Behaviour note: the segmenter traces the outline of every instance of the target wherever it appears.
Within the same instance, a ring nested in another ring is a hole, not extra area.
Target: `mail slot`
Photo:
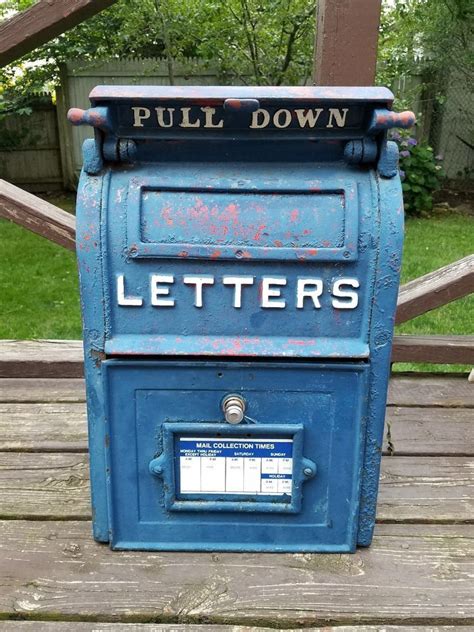
[[[95,138],[84,143],[84,165],[78,190],[77,242],[83,321],[90,450],[94,537],[115,549],[350,552],[370,544],[374,526],[392,335],[401,261],[403,210],[396,144],[387,140],[388,128],[413,125],[413,114],[391,112],[392,94],[385,88],[98,87],[91,92],[90,110],[70,109],[69,121],[94,126]]]

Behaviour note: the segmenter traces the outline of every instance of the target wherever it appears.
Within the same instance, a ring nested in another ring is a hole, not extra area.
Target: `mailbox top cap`
[[[339,100],[357,102],[378,102],[390,106],[395,98],[389,89],[382,87],[331,87],[309,86],[273,87],[203,86],[103,86],[99,85],[92,90],[89,97],[92,102],[115,100],[145,99],[188,100],[222,101],[230,98],[241,99],[257,98],[267,100],[273,100],[291,99],[309,101],[332,101]]]

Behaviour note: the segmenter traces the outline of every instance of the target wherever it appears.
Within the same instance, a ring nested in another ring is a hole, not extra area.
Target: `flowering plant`
[[[392,135],[392,139],[398,144],[400,151],[400,174],[402,178],[402,183],[405,211],[408,215],[420,215],[430,212],[433,207],[433,192],[440,188],[441,181],[444,176],[440,162],[443,157],[434,155],[433,149],[427,143],[418,143],[414,137],[404,135],[397,132]]]

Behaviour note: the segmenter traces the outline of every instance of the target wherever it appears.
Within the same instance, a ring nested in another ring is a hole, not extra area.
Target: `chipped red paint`
[[[262,233],[266,227],[266,225],[264,224],[258,227],[257,231],[253,237],[254,241],[260,241],[260,240]]]
[[[165,207],[162,212],[162,216],[167,225],[172,226],[173,226],[174,223],[172,218],[170,214],[172,209],[169,207]]]
[[[127,350],[124,347],[125,341],[120,337],[107,343],[107,352],[116,356],[127,355],[135,355],[139,356],[149,353],[186,356],[200,355],[203,351],[208,355],[244,357],[267,356],[278,356],[297,357],[303,354],[309,357],[343,357],[347,354],[341,349],[328,348],[327,344],[316,338],[288,338],[278,343],[270,339],[244,336],[232,337],[217,337],[201,336],[196,347],[197,337],[190,338],[163,336],[150,336],[147,340],[146,346],[137,345]],[[360,345],[357,357],[367,357],[367,345]]]
[[[106,120],[105,117],[98,113],[93,110],[89,110],[89,115],[90,123],[88,124],[92,124],[95,127],[100,127],[106,124]]]
[[[241,99],[231,98],[229,98],[225,100],[225,104],[228,109],[233,109],[231,110],[239,111],[242,107],[242,103]]]
[[[68,121],[75,125],[76,125],[82,122],[84,114],[84,110],[79,108],[70,108],[67,114]]]
[[[287,345],[306,346],[312,346],[316,344],[316,341],[313,339],[308,339],[310,340],[304,339],[288,339],[285,344]]]

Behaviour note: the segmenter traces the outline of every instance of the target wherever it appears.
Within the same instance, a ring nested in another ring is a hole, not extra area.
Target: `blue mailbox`
[[[113,549],[343,552],[370,545],[374,524],[392,336],[402,251],[403,207],[395,144],[387,140],[387,129],[413,125],[413,114],[391,112],[392,94],[385,88],[99,87],[92,90],[90,110],[70,109],[69,121],[95,127],[95,139],[85,141],[77,210],[77,243],[83,316],[94,530],[95,539],[109,542]]]

